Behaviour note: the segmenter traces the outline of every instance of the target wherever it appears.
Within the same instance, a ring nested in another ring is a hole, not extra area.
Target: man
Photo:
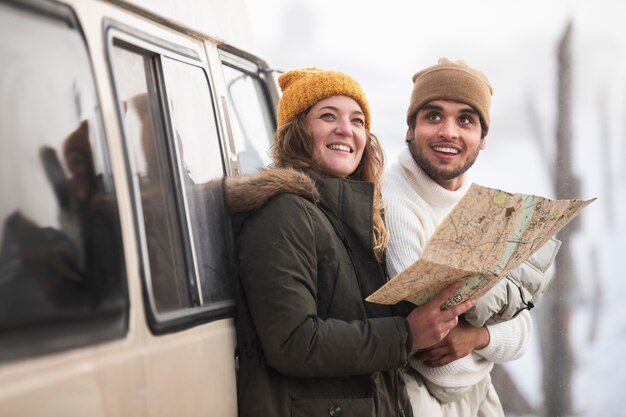
[[[393,277],[419,259],[429,238],[439,224],[472,185],[466,174],[485,145],[490,122],[489,111],[492,87],[484,74],[460,61],[454,62],[442,57],[437,64],[416,73],[413,78],[414,85],[407,114],[407,148],[401,154],[398,162],[391,167],[384,180],[383,193],[390,239],[387,251],[387,264],[389,275]],[[531,335],[532,324],[528,311],[522,309],[499,323],[475,327],[460,319],[443,340],[417,353],[410,362],[412,367],[406,374],[414,415],[504,416],[503,411],[489,375],[494,363],[510,361],[520,357],[526,349]],[[553,245],[548,250],[551,254],[544,256],[540,265],[523,265],[516,273],[546,282],[549,278],[548,268],[559,245]],[[519,288],[505,279],[499,290],[505,298],[513,293],[510,288]]]

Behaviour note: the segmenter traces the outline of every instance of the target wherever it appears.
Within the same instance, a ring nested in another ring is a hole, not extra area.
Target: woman
[[[406,361],[411,345],[408,324],[402,317],[392,317],[390,307],[365,303],[364,298],[384,283],[385,275],[380,263],[386,240],[386,230],[381,216],[380,179],[383,168],[383,153],[376,137],[370,133],[370,112],[364,93],[355,80],[343,73],[311,68],[286,72],[278,80],[283,93],[278,110],[278,128],[273,149],[274,167],[253,176],[230,179],[226,184],[229,209],[234,213],[239,281],[237,322],[239,358],[238,392],[240,416],[292,416],[325,415],[391,416],[410,415],[410,407],[396,368]]]
[[[226,183],[227,203],[234,218],[239,279],[237,321],[239,358],[238,395],[240,416],[410,416],[411,412],[405,389],[397,368],[404,364],[411,352],[439,341],[457,322],[456,316],[472,305],[468,303],[443,311],[438,307],[459,287],[452,286],[423,306],[413,310],[406,319],[393,315],[392,307],[366,303],[364,299],[382,285],[386,278],[381,262],[387,238],[381,212],[380,179],[383,169],[383,153],[376,137],[370,133],[370,111],[365,95],[357,82],[344,73],[311,68],[287,72],[278,79],[283,93],[278,108],[278,128],[273,149],[274,167],[249,177],[230,178]]]

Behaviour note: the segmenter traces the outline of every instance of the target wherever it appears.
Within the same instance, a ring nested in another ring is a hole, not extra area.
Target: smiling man
[[[383,189],[386,221],[390,237],[387,249],[387,264],[389,275],[393,277],[419,259],[429,238],[440,223],[472,185],[466,174],[485,145],[490,122],[489,109],[493,88],[484,74],[462,62],[441,58],[437,64],[417,72],[413,77],[414,84],[407,115],[408,130],[406,136],[407,147],[385,175]],[[489,375],[494,364],[516,359],[523,354],[529,342],[532,325],[528,311],[524,310],[513,319],[480,327],[474,327],[461,320],[441,342],[420,351],[410,359],[405,375],[414,415],[443,416],[504,416],[503,411]]]
[[[471,107],[466,104],[443,100],[436,100],[423,105],[416,114],[415,119],[409,127],[407,134],[407,144],[412,157],[418,165],[429,177],[446,190],[455,191],[459,189],[463,183],[463,174],[473,165],[479,153],[485,146],[485,139],[482,133],[480,118],[479,114]]]

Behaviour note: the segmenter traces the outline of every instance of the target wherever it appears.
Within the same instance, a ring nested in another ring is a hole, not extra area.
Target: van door
[[[149,416],[172,415],[184,408],[192,415],[236,415],[234,304],[234,277],[230,223],[224,206],[223,183],[225,168],[214,100],[206,64],[201,58],[202,44],[178,35],[174,36],[157,30],[153,33],[139,31],[122,24],[111,22],[107,32],[113,83],[125,145],[141,254],[145,312],[151,332],[146,339],[146,398]]]

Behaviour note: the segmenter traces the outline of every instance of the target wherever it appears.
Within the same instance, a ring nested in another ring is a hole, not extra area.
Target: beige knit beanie
[[[323,99],[336,95],[343,95],[353,98],[359,105],[364,114],[366,130],[370,130],[370,109],[363,90],[353,78],[343,72],[314,68],[292,70],[284,73],[277,79],[283,93],[278,106],[278,128],[291,120],[299,113],[307,109]]]
[[[426,68],[416,73],[412,78],[414,85],[407,113],[407,123],[410,125],[414,123],[416,114],[423,105],[435,100],[449,100],[467,104],[477,111],[484,126],[484,134],[488,132],[490,121],[489,112],[491,96],[493,89],[487,77],[480,71],[470,67],[463,60],[453,61],[446,58],[440,58],[437,64]]]

